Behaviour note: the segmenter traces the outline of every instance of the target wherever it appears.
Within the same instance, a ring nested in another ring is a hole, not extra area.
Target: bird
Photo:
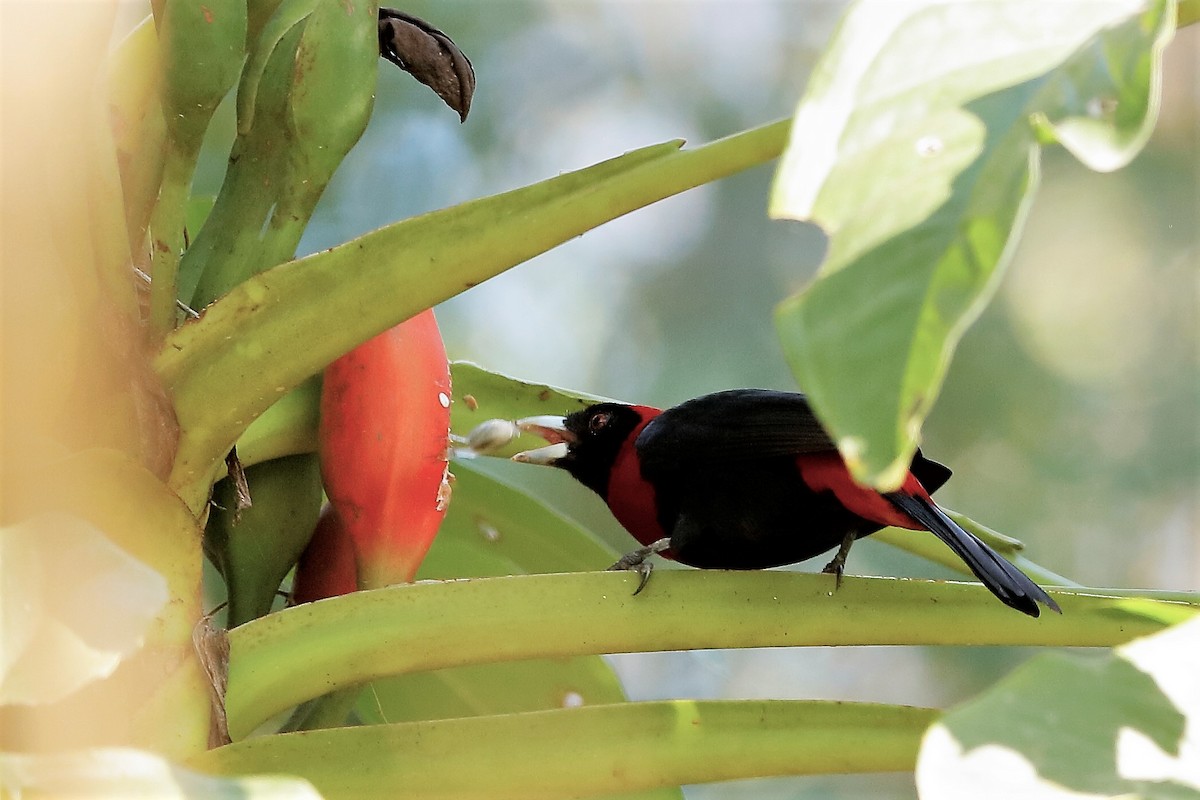
[[[829,434],[824,430],[803,393],[760,389],[733,389],[705,395],[666,409],[610,402],[596,403],[563,417],[537,416],[515,421],[518,428],[550,442],[547,446],[516,454],[513,460],[562,468],[604,500],[615,517],[641,545],[610,567],[637,571],[641,576],[635,595],[644,587],[652,569],[648,558],[655,553],[690,566],[708,569],[755,570],[797,563],[837,548],[837,553],[823,570],[840,580],[852,542],[888,526],[928,531],[948,546],[1001,602],[1032,617],[1039,617],[1039,603],[1061,614],[1058,604],[1039,586],[976,536],[953,521],[929,496],[949,480],[952,470],[916,451],[902,485],[884,493],[855,482]]]

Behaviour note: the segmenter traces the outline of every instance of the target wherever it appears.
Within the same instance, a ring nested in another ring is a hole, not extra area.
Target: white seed
[[[467,437],[467,446],[478,453],[485,453],[497,450],[508,444],[520,435],[520,431],[513,421],[501,419],[490,419],[481,423],[471,430]]]

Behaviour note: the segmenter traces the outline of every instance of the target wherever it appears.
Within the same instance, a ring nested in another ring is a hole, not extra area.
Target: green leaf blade
[[[455,461],[453,468],[455,479],[452,498],[446,517],[418,574],[419,579],[436,579],[597,570],[607,568],[619,557],[618,553],[577,523],[550,509],[518,489],[473,468],[463,461]],[[477,553],[469,557],[473,569],[463,569],[455,557],[473,551]]]
[[[798,110],[789,148],[777,174],[770,213],[776,217],[811,219],[831,232],[829,256],[816,283],[779,306],[776,322],[789,363],[858,478],[885,489],[897,486],[915,449],[921,425],[938,392],[957,341],[987,303],[1014,248],[1037,183],[1038,143],[1056,136],[1091,167],[1112,168],[1126,162],[1145,143],[1156,112],[1160,51],[1170,31],[1170,4],[1121,2],[1081,5],[995,0],[977,3],[860,3],[852,8]]]
[[[988,691],[946,714],[925,736],[916,776],[922,799],[956,798],[983,781],[1004,796],[1087,797],[1196,797],[1200,791],[1200,779],[1195,770],[1197,747],[1186,734],[1200,714],[1200,694],[1193,679],[1200,665],[1200,621],[1193,619],[1156,635],[1136,640],[1100,660],[1054,653],[1029,661]]]

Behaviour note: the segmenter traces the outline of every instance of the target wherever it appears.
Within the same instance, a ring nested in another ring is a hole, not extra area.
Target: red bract
[[[330,365],[324,374],[319,441],[322,475],[326,493],[344,531],[353,542],[360,588],[372,588],[412,580],[439,527],[449,500],[448,450],[451,388],[445,349],[432,310],[428,310],[366,342]]]
[[[330,506],[326,506],[321,513],[312,537],[297,563],[290,602],[298,604],[349,593],[357,589],[355,554],[353,544],[339,517]]]

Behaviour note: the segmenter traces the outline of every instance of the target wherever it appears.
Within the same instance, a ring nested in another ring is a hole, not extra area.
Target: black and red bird
[[[517,423],[553,444],[517,455],[515,460],[561,467],[603,498],[616,518],[642,545],[613,566],[639,570],[644,583],[650,571],[646,558],[654,552],[698,568],[759,569],[796,563],[838,547],[838,554],[824,570],[839,575],[852,541],[888,526],[930,531],[946,544],[1003,603],[1036,618],[1039,602],[1058,612],[1058,606],[1043,589],[975,536],[957,525],[929,497],[949,479],[952,471],[917,452],[904,483],[894,492],[881,493],[854,482],[832,439],[820,425],[802,393],[740,388],[699,397],[664,411],[645,406],[601,402],[565,417],[535,417]]]

